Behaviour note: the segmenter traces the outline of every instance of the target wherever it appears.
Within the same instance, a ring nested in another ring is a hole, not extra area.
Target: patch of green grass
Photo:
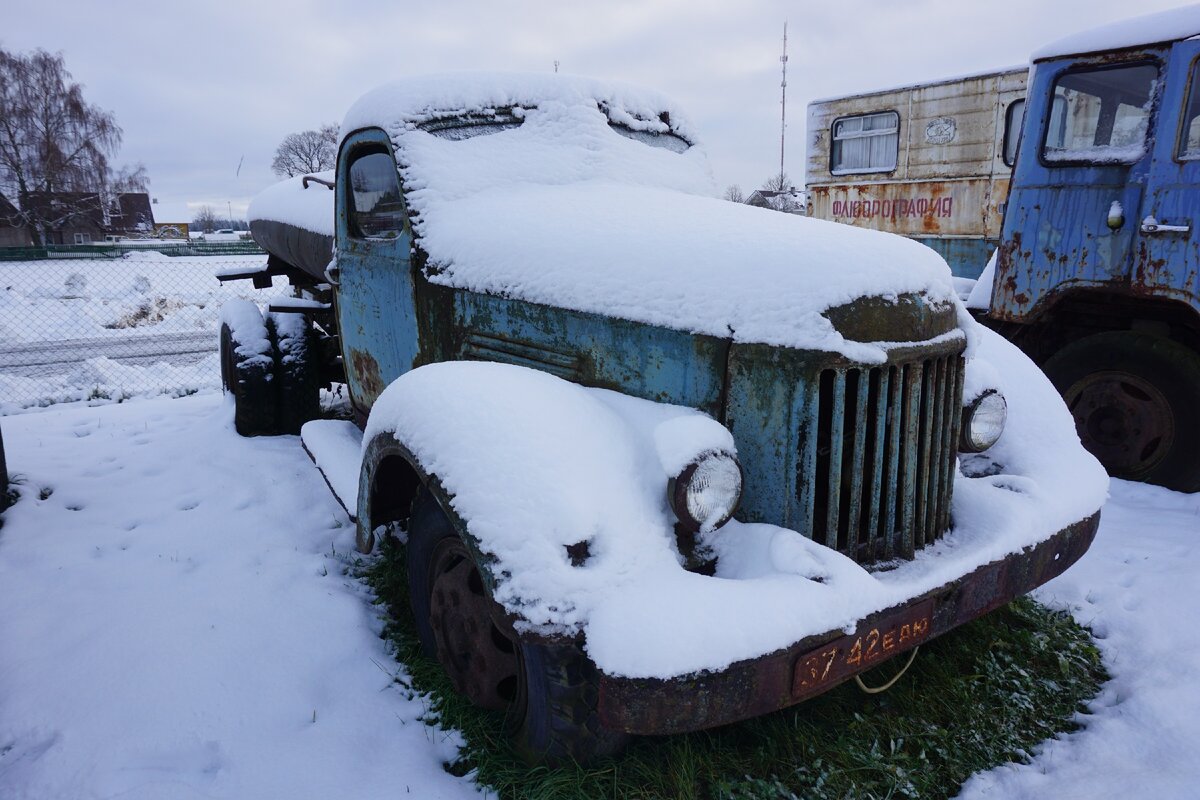
[[[1076,728],[1075,717],[1108,677],[1089,633],[1066,616],[1025,598],[923,646],[909,672],[887,694],[867,696],[852,681],[798,706],[743,723],[688,735],[636,739],[621,757],[588,767],[529,768],[512,754],[502,734],[502,718],[476,708],[454,694],[439,665],[421,655],[408,606],[403,547],[385,539],[380,557],[364,568],[363,575],[392,614],[384,635],[395,645],[397,658],[408,666],[413,690],[429,698],[429,719],[462,732],[467,743],[457,762],[446,766],[454,775],[473,773],[476,780],[502,797],[550,800],[573,798],[727,798],[741,800],[796,797],[808,799],[941,798],[953,796],[970,774],[1007,762],[1024,760],[1027,752],[1044,739]],[[899,666],[894,662],[865,677],[868,684],[881,684]]]

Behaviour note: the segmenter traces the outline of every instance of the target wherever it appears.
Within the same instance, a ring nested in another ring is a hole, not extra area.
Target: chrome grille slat
[[[850,466],[850,478],[847,501],[847,522],[845,528],[845,541],[843,551],[854,557],[858,550],[862,505],[861,501],[863,476],[868,438],[867,417],[870,383],[868,374],[862,370],[853,370],[848,375],[848,379],[853,376],[855,406],[854,412],[852,456]]]
[[[839,550],[860,563],[913,557],[917,550],[937,540],[949,526],[959,420],[957,406],[962,390],[962,359],[957,353],[904,364],[823,370],[806,399],[798,467],[799,528],[815,540]]]

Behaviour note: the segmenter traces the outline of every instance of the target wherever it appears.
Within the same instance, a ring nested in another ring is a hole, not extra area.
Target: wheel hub
[[[488,595],[477,567],[461,541],[450,538],[436,549],[432,563],[430,620],[439,659],[456,690],[480,707],[500,711],[508,709],[517,696],[519,665],[517,650],[511,637],[496,625],[493,615],[495,603]]]
[[[1084,446],[1104,463],[1115,477],[1138,479],[1147,474],[1166,456],[1174,440],[1174,420],[1169,402],[1157,388],[1139,376],[1121,371],[1102,371],[1093,373],[1078,381],[1063,394],[1075,419],[1077,431]]]

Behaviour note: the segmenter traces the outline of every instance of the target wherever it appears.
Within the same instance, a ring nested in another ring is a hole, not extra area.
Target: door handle
[[[1153,215],[1149,215],[1143,219],[1140,228],[1141,232],[1145,234],[1164,233],[1176,233],[1189,234],[1191,231],[1191,222],[1181,225],[1174,225],[1163,223],[1159,223]]]

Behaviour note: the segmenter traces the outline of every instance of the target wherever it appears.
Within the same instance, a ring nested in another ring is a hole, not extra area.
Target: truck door
[[[411,253],[412,235],[391,143],[383,130],[356,132],[344,142],[337,168],[337,274],[330,276],[339,282],[336,297],[341,346],[352,403],[359,418],[365,416],[384,387],[411,368],[418,351]]]
[[[1200,124],[1200,42],[1188,40],[1176,44],[1169,57],[1157,125],[1158,134],[1155,141],[1143,208],[1137,221],[1140,237],[1132,278],[1132,288],[1135,293],[1180,299],[1200,310]]]
[[[1022,142],[1004,221],[991,316],[1002,320],[1025,321],[1053,293],[1071,287],[1127,285],[1132,267],[1140,210],[1151,158],[1148,132],[1163,69],[1160,49],[1146,49],[1113,64],[1111,58],[1040,63],[1035,70],[1027,104]]]

